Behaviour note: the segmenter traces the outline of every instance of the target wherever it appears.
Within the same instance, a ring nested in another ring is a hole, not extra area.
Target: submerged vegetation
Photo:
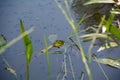
[[[71,57],[69,53],[66,53],[67,49],[70,49],[72,45],[73,46],[77,48],[80,56],[81,56],[82,60],[82,61],[84,64],[89,80],[94,80],[93,78],[92,71],[92,67],[91,65],[94,60],[98,65],[103,73],[104,77],[105,75],[106,80],[109,80],[109,76],[107,76],[104,70],[101,66],[100,64],[108,65],[115,68],[120,69],[120,56],[117,56],[119,57],[115,59],[106,57],[95,57],[98,55],[92,53],[92,47],[93,49],[95,44],[99,47],[97,51],[98,53],[109,48],[119,47],[120,46],[119,41],[120,43],[120,17],[120,1],[118,0],[90,0],[84,3],[83,5],[85,6],[93,4],[100,4],[104,3],[109,4],[114,4],[108,15],[103,14],[99,16],[99,20],[97,20],[100,23],[98,24],[90,25],[89,27],[87,24],[87,28],[83,28],[83,30],[79,30],[81,26],[88,17],[91,16],[86,13],[84,13],[76,25],[75,23],[72,16],[71,11],[69,4],[69,3],[72,4],[72,1],[73,0],[66,1],[68,0],[64,0],[65,7],[66,9],[63,8],[59,2],[60,1],[55,0],[56,3],[63,14],[70,25],[73,31],[72,30],[71,34],[67,37],[71,42],[72,43],[67,45],[66,41],[62,40],[57,40],[56,35],[51,35],[53,36],[48,37],[48,39],[52,38],[51,43],[53,43],[49,46],[48,47],[46,36],[44,36],[44,40],[45,48],[38,53],[42,54],[46,54],[46,56],[48,67],[48,71],[49,79],[52,80],[51,65],[50,63],[49,50],[54,47],[59,48],[63,47],[64,45],[64,51],[55,51],[54,55],[55,54],[62,54],[63,52],[64,59],[62,65],[62,71],[59,73],[56,79],[56,80],[60,80],[59,79],[63,70],[64,73],[62,77],[62,80],[65,80],[66,76],[67,76],[66,57],[68,57],[70,65],[71,72],[73,80],[77,80],[76,77],[72,63],[72,61]],[[30,80],[29,77],[29,68],[32,58],[33,52],[33,48],[32,41],[29,36],[28,34],[35,30],[32,27],[30,30],[26,31],[24,26],[22,20],[20,20],[20,27],[21,35],[9,42],[8,43],[3,35],[0,35],[0,54],[2,55],[3,52],[12,45],[19,41],[21,39],[23,39],[24,43],[25,52],[26,60],[26,80]],[[3,59],[7,66],[6,69],[17,78],[18,78],[16,73],[14,69],[9,65],[7,61],[3,58]],[[82,43],[86,43],[84,42],[90,42],[90,45],[86,54],[85,51],[84,51]],[[81,79],[79,80],[84,80],[85,72],[85,71],[82,71],[81,74]],[[105,42],[99,45],[95,42],[98,41],[101,39]],[[87,34],[85,34],[81,35],[82,31]],[[86,33],[87,32],[87,31],[91,31],[92,32]],[[94,16],[96,15],[91,15]],[[94,19],[96,20],[96,18]],[[73,1],[74,2],[75,0]],[[67,54],[64,54],[65,53]]]

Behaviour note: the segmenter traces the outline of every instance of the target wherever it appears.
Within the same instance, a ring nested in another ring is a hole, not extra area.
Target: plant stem
[[[27,55],[26,57],[26,80],[29,80],[29,63],[27,59]]]
[[[81,54],[82,57],[82,60],[84,64],[89,78],[89,80],[93,80],[92,76],[91,71],[87,63],[87,61],[84,52],[80,44],[78,42],[79,46],[72,40],[72,38],[69,38],[71,40],[78,49]],[[77,37],[77,36],[76,36]],[[78,39],[78,38],[77,38]],[[79,41],[79,40],[78,40]],[[79,47],[80,46],[80,47]]]
[[[49,52],[48,52],[48,48],[50,48],[50,47],[48,47],[48,44],[47,45],[46,36],[44,35],[44,42],[46,47],[46,58],[47,58],[47,64],[48,64],[48,75],[49,75],[50,80],[52,80],[52,75],[51,75],[50,58],[49,58]],[[52,46],[51,47],[52,47]]]

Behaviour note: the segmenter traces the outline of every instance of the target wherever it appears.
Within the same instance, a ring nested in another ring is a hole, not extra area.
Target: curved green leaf
[[[30,65],[31,58],[32,60],[33,49],[32,42],[28,35],[27,35],[23,37],[24,42],[25,50],[27,61]],[[20,27],[21,33],[24,33],[25,31],[24,26],[22,20],[20,20]]]

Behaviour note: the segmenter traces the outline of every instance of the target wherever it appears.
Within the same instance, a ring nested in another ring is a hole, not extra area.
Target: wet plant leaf
[[[97,3],[115,3],[114,0],[89,0],[85,3],[83,4],[85,5]]]
[[[89,41],[93,39],[93,37],[100,38],[108,39],[109,40],[113,41],[113,39],[106,34],[102,34],[98,33],[100,34],[92,33],[91,34],[87,34],[79,37],[84,39],[81,40],[84,42],[85,42]]]
[[[120,45],[119,45],[115,42],[111,42],[109,43],[105,43],[103,47],[102,45],[97,51],[98,52],[103,51],[103,50],[111,48],[120,46]]]
[[[113,25],[111,25],[109,29],[110,30],[106,30],[115,36],[116,38],[120,40],[120,30],[116,27]]]
[[[120,69],[120,62],[117,60],[109,58],[99,58],[95,59],[96,62],[108,65],[112,67],[114,67]]]
[[[103,25],[104,23],[104,27],[106,27],[106,31],[114,35],[116,38],[120,40],[120,31],[116,26],[112,25],[112,21],[113,21],[115,15],[113,14],[111,14],[108,20],[104,20]]]
[[[112,12],[110,13],[119,14],[120,14],[120,9],[115,9],[110,11]]]
[[[24,36],[23,38],[25,49],[26,57],[27,59],[27,63],[28,61],[29,65],[32,58],[33,49],[32,42],[28,35]],[[21,33],[24,33],[25,31],[24,26],[22,20],[20,20],[20,27]]]

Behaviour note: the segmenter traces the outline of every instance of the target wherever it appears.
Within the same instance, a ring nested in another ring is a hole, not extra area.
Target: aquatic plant
[[[32,58],[33,50],[32,42],[28,35],[28,34],[25,36],[23,36],[24,45],[25,49],[26,61],[26,80],[29,80],[29,65]],[[25,31],[24,26],[22,20],[20,20],[20,29],[21,33],[24,33]]]
[[[44,39],[45,47],[46,51],[45,52],[47,61],[48,67],[48,71],[49,79],[52,80],[51,70],[50,67],[51,69],[50,65],[50,61],[48,49],[49,47],[46,40],[46,36],[44,34]]]
[[[104,44],[107,46],[103,46],[98,49],[98,51],[102,51],[102,50],[114,47],[118,47],[119,45],[118,41],[120,40],[120,32],[119,28],[116,28],[120,26],[116,26],[113,23],[115,14],[119,14],[120,12],[119,8],[115,9],[113,7],[113,10],[109,11],[111,12],[108,18],[108,20],[106,20],[106,15],[103,15],[103,16],[99,25],[97,25],[97,29],[94,29],[94,33],[85,34],[81,36],[81,35],[79,36],[78,32],[78,28],[82,22],[83,22],[86,15],[86,14],[81,18],[77,25],[75,24],[73,19],[72,18],[71,12],[68,4],[67,0],[64,0],[64,3],[66,7],[67,11],[65,11],[63,7],[56,1],[58,0],[55,0],[62,13],[63,13],[66,19],[70,25],[72,27],[73,31],[68,38],[69,38],[78,49],[79,50],[82,57],[82,60],[85,66],[89,79],[89,80],[93,80],[90,66],[87,62],[89,62],[91,65],[92,58],[91,51],[94,46],[94,44],[97,38],[98,39],[102,38],[108,41]],[[89,1],[84,4],[84,5],[88,5],[89,3],[89,5],[95,3],[109,3],[116,4],[116,6],[119,6],[119,1],[117,2],[113,0],[87,0]],[[109,60],[107,58],[103,59],[99,59],[95,61],[98,62],[102,63],[103,60],[103,64],[107,64],[111,66],[118,67],[116,68],[120,67],[115,65],[119,63],[120,62],[113,61],[113,59],[109,59]],[[86,54],[84,52],[82,46],[80,42],[81,41],[80,39],[82,38],[82,41],[86,42],[88,41],[92,41],[90,46],[88,50],[88,55],[84,55]],[[110,80],[109,79],[106,74],[102,67],[99,64],[99,66],[103,73],[106,79],[106,80]],[[76,41],[73,40],[72,37],[75,37]],[[110,62],[108,61],[114,62],[109,64],[109,63]],[[102,29],[102,32],[100,32],[100,29]],[[118,20],[118,25],[119,25],[119,21]],[[92,29],[95,27],[90,28]],[[111,37],[114,36],[115,38]],[[117,40],[115,39],[116,37],[117,39]],[[86,56],[87,56],[87,60],[86,57]],[[88,27],[90,27],[89,25]],[[113,11],[114,10],[114,13]]]
[[[24,32],[17,37],[12,40],[9,42],[8,42],[4,40],[4,42],[3,41],[3,37],[1,35],[1,42],[2,46],[0,48],[0,54],[4,53],[6,50],[8,48],[13,45],[17,42],[23,38],[21,37],[27,36],[25,35],[29,34],[34,31],[34,28],[33,27],[28,30]],[[5,42],[5,44],[3,43]],[[3,44],[4,44],[4,45],[3,46]]]
[[[20,22],[21,34],[17,37],[9,42],[7,42],[6,38],[2,35],[0,35],[0,54],[4,53],[6,50],[8,48],[17,42],[21,39],[23,38],[24,40],[26,51],[26,77],[27,75],[26,80],[29,80],[29,66],[32,56],[32,52],[33,54],[32,49],[32,43],[28,36],[28,33],[29,35],[32,31],[33,33],[34,28],[33,27],[26,31],[25,32],[24,27],[21,19]],[[17,77],[16,71],[10,66],[5,58],[3,58],[3,60],[7,66],[6,69],[7,70],[17,78],[15,79],[19,79]]]
[[[68,11],[68,16],[67,14],[63,7],[59,4],[61,3],[57,3],[59,2],[56,0],[55,1],[62,12],[68,22],[73,30],[73,33],[75,33],[76,41],[77,39],[77,44],[76,45],[82,57],[82,60],[85,66],[88,76],[90,80],[93,80],[92,77],[91,71],[89,66],[87,62],[87,59],[86,59],[84,51],[80,42],[79,37],[77,30],[77,28],[75,24],[73,19],[72,18],[70,11],[70,9],[68,5],[67,0],[64,0],[64,2]],[[83,20],[82,18],[81,20]],[[80,20],[80,22],[81,22],[81,21]],[[77,25],[78,25],[78,24],[77,23]],[[70,38],[71,40],[71,37]]]

